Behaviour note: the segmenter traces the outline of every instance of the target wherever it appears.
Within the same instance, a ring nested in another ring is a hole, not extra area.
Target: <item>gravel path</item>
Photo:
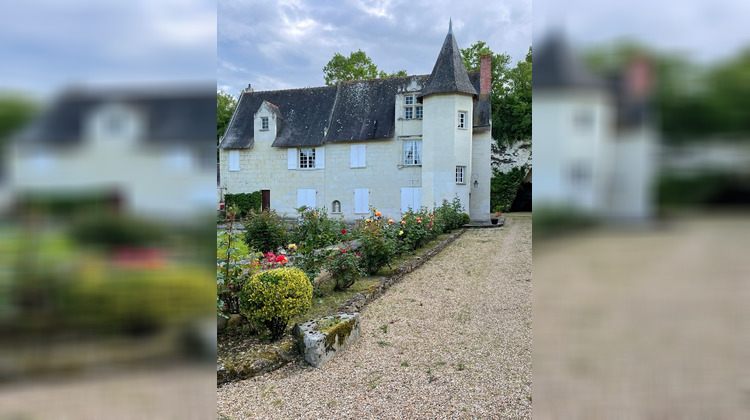
[[[505,228],[470,230],[425,265],[410,274],[362,312],[362,336],[352,347],[319,370],[296,362],[272,373],[245,381],[228,384],[218,389],[217,405],[220,418],[238,419],[253,418],[378,418],[531,418],[531,217],[507,217]]]

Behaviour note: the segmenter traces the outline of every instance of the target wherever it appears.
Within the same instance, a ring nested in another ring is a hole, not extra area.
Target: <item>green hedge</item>
[[[515,198],[519,188],[525,176],[524,168],[516,167],[506,174],[493,167],[493,176],[491,180],[490,205],[492,211],[499,211],[504,212],[509,210]]]
[[[233,194],[229,193],[224,195],[225,204],[227,208],[234,203],[238,208],[240,217],[246,217],[250,210],[261,211],[262,200],[261,191],[256,191],[251,193],[241,193]]]

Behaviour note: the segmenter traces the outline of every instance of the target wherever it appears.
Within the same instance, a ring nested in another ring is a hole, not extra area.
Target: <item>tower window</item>
[[[466,128],[466,123],[467,113],[464,111],[459,111],[458,114],[458,122],[457,127],[460,128]]]
[[[261,117],[261,130],[269,130],[269,121],[268,117]]]

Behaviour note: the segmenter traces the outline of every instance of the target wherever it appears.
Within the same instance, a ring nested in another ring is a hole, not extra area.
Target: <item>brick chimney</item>
[[[627,64],[625,70],[625,91],[629,98],[637,100],[642,100],[648,97],[652,91],[654,82],[653,77],[653,69],[650,61],[645,55],[640,55],[631,59]]]
[[[488,97],[491,90],[491,55],[487,54],[481,56],[480,61],[480,96]]]

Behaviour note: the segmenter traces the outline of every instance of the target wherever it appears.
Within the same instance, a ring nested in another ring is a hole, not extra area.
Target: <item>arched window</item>
[[[341,213],[341,205],[340,201],[336,200],[334,200],[332,204],[332,213]]]

